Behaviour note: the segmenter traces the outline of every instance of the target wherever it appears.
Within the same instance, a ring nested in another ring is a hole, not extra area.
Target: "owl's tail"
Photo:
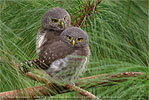
[[[22,66],[20,66],[21,68],[20,67],[21,71],[23,71],[25,73],[30,72],[28,71],[32,68],[43,69],[44,70],[48,68],[48,66],[38,59],[34,59],[34,60],[27,61],[19,64]]]

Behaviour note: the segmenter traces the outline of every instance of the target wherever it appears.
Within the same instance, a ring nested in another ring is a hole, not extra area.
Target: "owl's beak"
[[[71,40],[73,41],[71,42],[74,47],[75,44],[75,40]]]
[[[64,21],[60,21],[60,25],[63,29],[64,27]]]

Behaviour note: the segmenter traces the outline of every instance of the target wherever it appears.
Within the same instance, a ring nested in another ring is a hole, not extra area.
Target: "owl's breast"
[[[77,79],[81,73],[85,71],[87,62],[88,62],[88,57],[82,57],[78,56],[73,53],[74,54],[69,55],[64,58],[55,60],[55,61],[51,63],[49,68],[45,71],[56,80],[64,83],[69,83]]]

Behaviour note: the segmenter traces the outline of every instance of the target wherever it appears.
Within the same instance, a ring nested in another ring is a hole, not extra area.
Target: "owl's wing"
[[[48,43],[44,45],[44,49],[42,49],[41,53],[39,55],[39,60],[48,65],[49,65],[54,61],[58,59],[64,58],[65,57],[70,54],[74,52],[74,48],[73,48],[66,43],[60,40],[58,41],[54,41],[56,42],[50,43],[48,45]]]
[[[39,54],[39,58],[34,60],[32,60],[25,62],[25,65],[32,66],[32,65],[37,68],[40,68],[45,70],[49,68],[52,62],[58,59],[63,58],[68,55],[72,53],[73,52],[73,48],[67,45],[67,43],[63,42],[60,40],[58,41],[57,41],[53,43],[48,44],[48,42],[45,46],[44,44],[44,50],[43,48]],[[26,67],[25,68],[24,64],[22,64],[23,70],[24,68],[26,73],[28,71]]]
[[[38,33],[37,35],[36,42],[36,51],[38,55],[40,51],[46,47],[43,45],[48,44],[49,45],[56,41],[59,41],[60,40],[59,36],[62,31],[60,31],[48,30],[41,28]]]
[[[39,59],[33,59],[35,60],[31,60],[20,63],[20,69],[24,71],[23,72],[27,73],[28,71],[29,73],[29,69],[32,67],[37,68],[39,68],[38,65],[43,64]],[[42,69],[44,69],[43,67]],[[42,66],[41,65],[41,67],[42,67]]]

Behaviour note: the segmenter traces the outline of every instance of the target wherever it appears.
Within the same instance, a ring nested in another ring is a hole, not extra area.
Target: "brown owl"
[[[39,56],[39,59],[33,60],[31,63],[36,66],[39,67],[44,70],[53,78],[56,80],[66,82],[66,83],[73,82],[71,81],[77,79],[80,74],[84,71],[87,65],[86,65],[89,59],[90,53],[88,35],[83,30],[77,27],[71,27],[66,29],[61,33],[60,38],[61,39],[57,41],[52,43],[47,43],[42,50]]]
[[[48,40],[48,43],[51,43],[55,41],[59,40],[60,33],[66,28],[70,26],[71,22],[70,16],[68,12],[64,9],[60,8],[53,8],[49,10],[43,15],[41,21],[42,19],[42,24],[40,29],[37,35],[36,42],[36,51],[39,56],[39,54],[44,44],[45,46]]]

